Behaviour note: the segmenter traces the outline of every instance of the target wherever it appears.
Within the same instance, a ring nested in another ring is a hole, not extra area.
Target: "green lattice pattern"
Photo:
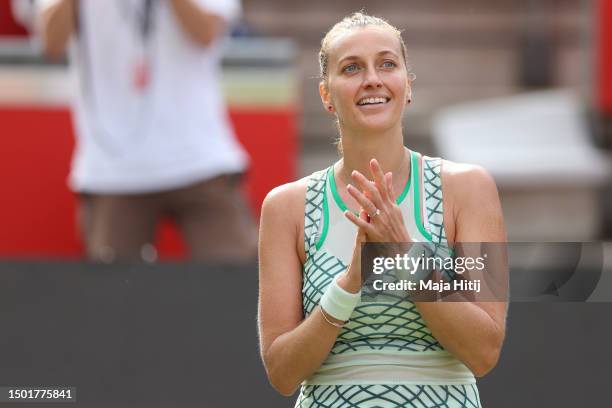
[[[338,354],[348,351],[367,350],[392,350],[396,351],[407,350],[414,351],[439,350],[443,348],[433,336],[413,303],[402,298],[382,301],[370,301],[365,295],[352,313],[350,322],[341,330],[330,354]],[[303,304],[305,313],[309,314],[319,303],[321,297],[334,277],[345,270],[347,266],[334,256],[319,250],[304,269],[303,296]]]
[[[419,351],[428,350],[441,350],[442,347],[433,336],[413,303],[403,298],[374,301],[365,295],[352,314],[350,322],[341,331],[330,354],[336,354],[348,351],[367,350]],[[321,297],[334,277],[346,270],[347,266],[338,258],[322,250],[316,251],[315,245],[318,228],[322,214],[322,207],[327,171],[315,173],[309,181],[306,196],[305,235],[305,248],[309,258],[304,266],[302,294],[304,314],[310,314],[319,303]]]
[[[432,238],[435,250],[434,256],[441,256],[446,257],[449,252],[447,238],[445,234],[443,218],[443,199],[440,172],[442,162],[440,158],[431,158],[425,156],[423,161],[424,169],[423,175],[424,179],[423,181],[425,196],[425,201]],[[456,277],[456,273],[452,270],[442,270],[442,277],[448,281],[452,280]]]
[[[443,223],[443,202],[441,182],[440,178],[441,160],[424,157],[423,163],[424,167],[424,178],[425,204],[427,208],[428,219],[432,235],[432,241],[436,244],[446,244],[446,238]]]
[[[316,250],[316,243],[319,237],[318,232],[319,223],[321,219],[325,188],[327,170],[322,170],[312,174],[308,181],[305,202],[305,215],[304,234],[305,252],[309,260]]]
[[[321,297],[334,277],[346,270],[347,266],[339,259],[334,256],[330,255],[323,251],[317,251],[310,259],[308,263],[304,266],[302,295],[303,301],[303,309],[306,314],[310,314],[314,308],[319,304]]]
[[[357,306],[348,324],[342,329],[330,354],[362,350],[438,350],[442,348],[425,324],[414,304],[402,298],[387,298],[383,301],[364,292],[361,303]],[[398,407],[419,408],[481,408],[476,384],[466,385],[317,385],[303,386],[295,406],[301,408],[394,408]],[[307,258],[303,275],[303,306],[305,314],[309,314],[318,304],[322,295],[333,278],[346,269],[347,265],[332,254],[317,250],[318,232],[323,213],[323,199],[325,192],[327,170],[312,174],[307,188],[304,235]],[[439,159],[424,158],[424,180],[425,200],[433,243],[439,248],[447,246],[443,225],[442,196]]]
[[[481,408],[477,386],[472,384],[470,385],[319,385],[303,386],[294,408],[398,408],[402,407],[411,408]]]

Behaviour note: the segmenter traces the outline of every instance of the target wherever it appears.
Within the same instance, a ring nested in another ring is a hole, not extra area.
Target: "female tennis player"
[[[338,162],[301,180],[278,187],[269,193],[263,204],[260,232],[260,283],[259,324],[261,355],[271,384],[281,394],[291,396],[301,384],[297,407],[481,407],[475,379],[488,373],[497,363],[505,332],[505,302],[421,302],[405,300],[390,303],[361,301],[360,247],[362,242],[431,242],[452,245],[457,242],[505,242],[505,228],[495,183],[483,168],[426,157],[403,146],[402,112],[412,103],[412,77],[407,67],[406,49],[399,31],[382,19],[357,12],[337,23],[324,37],[320,53],[320,94],[325,110],[336,117],[343,156]]]

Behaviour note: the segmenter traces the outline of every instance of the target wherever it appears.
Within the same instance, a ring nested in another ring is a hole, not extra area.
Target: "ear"
[[[319,84],[319,91],[322,103],[323,103],[324,107],[325,110],[328,111],[328,106],[332,105],[331,104],[330,95],[327,87],[325,83],[326,82],[321,81]]]
[[[406,101],[406,106],[412,99],[412,82],[410,79],[407,84]]]
[[[412,85],[415,79],[415,75],[412,73],[408,73],[407,82],[406,102],[407,105],[409,100],[410,102],[412,99]]]

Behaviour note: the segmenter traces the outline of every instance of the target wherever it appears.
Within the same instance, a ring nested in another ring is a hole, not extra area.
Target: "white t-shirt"
[[[196,44],[181,27],[169,1],[153,0],[150,13],[151,28],[145,41],[142,28],[145,0],[88,0],[79,2],[79,29],[70,48],[71,70],[79,87],[73,105],[75,130],[78,135],[69,184],[76,191],[100,193],[132,193],[161,191],[184,186],[225,173],[243,172],[248,164],[248,157],[235,138],[220,89],[220,38],[207,48]],[[230,22],[240,13],[240,0],[196,0],[202,8]],[[135,85],[135,69],[144,62],[150,72],[148,85],[139,91]]]

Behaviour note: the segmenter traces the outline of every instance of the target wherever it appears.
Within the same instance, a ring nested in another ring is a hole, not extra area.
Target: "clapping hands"
[[[404,223],[401,209],[396,202],[397,197],[393,188],[393,176],[391,172],[384,173],[376,159],[371,159],[370,164],[371,181],[357,170],[352,172],[351,177],[354,184],[347,185],[348,193],[360,204],[361,209],[358,215],[350,211],[345,211],[344,215],[359,228],[358,236],[369,242],[387,242],[391,243],[410,242],[411,240]]]

